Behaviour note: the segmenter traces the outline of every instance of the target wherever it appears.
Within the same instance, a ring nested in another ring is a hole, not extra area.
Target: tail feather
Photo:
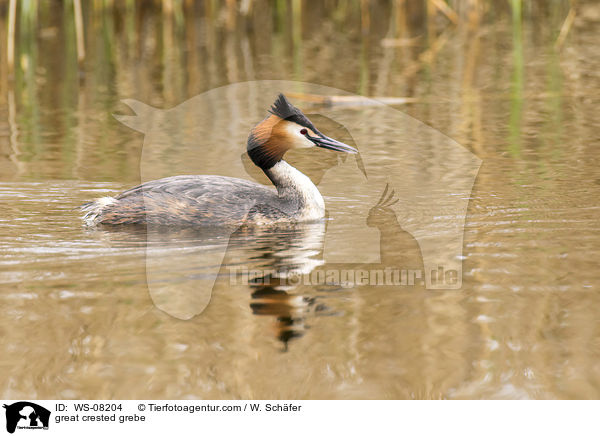
[[[97,224],[101,221],[103,210],[108,206],[118,201],[114,197],[103,197],[94,201],[84,204],[80,207],[84,214],[83,219],[85,223],[89,226],[93,226]]]

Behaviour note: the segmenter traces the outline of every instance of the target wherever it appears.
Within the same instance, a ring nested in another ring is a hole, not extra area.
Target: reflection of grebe
[[[246,282],[251,291],[250,307],[254,315],[268,317],[274,320],[273,327],[276,338],[283,343],[285,352],[288,348],[288,343],[293,339],[302,337],[308,328],[306,321],[310,316],[327,314],[327,307],[319,301],[319,297],[314,295],[311,286],[307,288],[303,283],[303,278],[325,262],[321,259],[325,227],[325,221],[277,226],[278,231],[273,231],[273,227],[242,227],[232,234],[228,255],[224,260],[224,269],[229,269],[230,262],[238,266],[243,254],[235,247],[240,246],[247,252],[249,246],[252,247],[250,260],[243,263],[252,265]],[[305,294],[310,288],[310,294]]]
[[[287,351],[289,342],[304,335],[309,327],[306,323],[306,319],[310,316],[329,316],[335,313],[318,298],[289,292],[293,291],[297,292],[297,289],[290,289],[289,283],[284,279],[266,276],[249,283],[250,287],[253,289],[251,307],[253,314],[261,316],[273,316],[276,320],[274,327],[276,336],[284,345],[283,351]]]
[[[82,206],[85,221],[88,225],[111,224],[204,225],[208,226],[253,223],[298,222],[316,220],[325,217],[324,201],[318,190],[309,178],[283,160],[284,153],[293,148],[320,147],[342,152],[357,153],[355,149],[320,133],[306,116],[289,102],[281,93],[270,110],[271,114],[251,130],[247,143],[248,153],[254,164],[262,169],[277,189],[276,191],[251,181],[221,176],[189,175],[171,177],[148,182],[124,192],[116,197],[104,197]]]
[[[263,277],[259,280],[250,284],[253,289],[251,307],[252,311],[255,315],[270,316],[274,316],[276,319],[275,329],[277,337],[284,345],[284,350],[287,351],[289,341],[303,336],[306,328],[304,322],[307,315],[311,308],[315,303],[315,299],[300,295],[294,295],[280,289],[278,285],[280,280],[272,277]]]

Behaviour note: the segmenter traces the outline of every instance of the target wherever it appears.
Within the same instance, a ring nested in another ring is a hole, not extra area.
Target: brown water
[[[257,4],[248,19],[208,8],[162,11],[132,3],[131,9],[85,9],[87,58],[78,72],[70,16],[59,3],[40,7],[34,20],[24,13],[18,24],[17,71],[12,79],[3,60],[0,70],[0,308],[0,394],[6,398],[600,398],[600,223],[600,124],[597,113],[600,85],[600,57],[597,50],[599,10],[593,3],[580,3],[573,25],[561,47],[554,46],[569,6],[547,10],[536,3],[523,7],[523,18],[504,6],[488,6],[479,23],[450,26],[444,17],[377,3],[366,11],[353,6],[310,7],[302,2]],[[296,100],[325,132],[358,145],[373,181],[396,173],[404,176],[394,195],[412,204],[419,198],[432,209],[412,209],[406,214],[376,205],[382,190],[367,196],[353,189],[347,175],[327,169],[353,163],[320,151],[290,154],[290,160],[320,184],[331,219],[326,223],[278,229],[241,230],[233,235],[210,231],[143,232],[85,228],[75,207],[96,197],[111,195],[150,178],[198,171],[261,179],[242,154],[248,127],[262,118],[269,96],[248,85],[215,95],[209,108],[198,95],[222,85],[267,79],[297,80],[369,96],[412,97],[417,101],[392,108],[354,105],[330,108]],[[458,290],[431,290],[421,286],[369,286],[293,285],[232,282],[226,267],[310,271],[356,267],[375,239],[381,242],[369,268],[401,264],[420,270],[423,259],[414,238],[446,232],[463,222],[460,213],[436,213],[441,192],[468,198],[462,252],[462,287]],[[133,114],[120,100],[129,97],[165,110],[188,101],[146,129],[145,137],[114,120],[112,113]],[[470,179],[468,150],[482,161],[471,193],[455,188]],[[447,156],[446,140],[414,118],[461,143],[463,149]],[[209,302],[199,290],[215,270],[219,273]],[[424,187],[432,179],[445,181],[444,192]],[[364,220],[364,234],[353,231],[355,218]],[[334,229],[345,238],[332,244],[327,238]],[[6,21],[1,22],[0,39],[5,45]],[[219,248],[226,252],[221,267]],[[431,215],[431,227],[421,225]]]

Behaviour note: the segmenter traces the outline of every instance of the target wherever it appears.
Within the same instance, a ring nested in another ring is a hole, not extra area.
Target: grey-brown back
[[[245,222],[259,221],[285,221],[291,218],[300,205],[291,200],[279,198],[275,190],[251,181],[223,176],[183,175],[165,178],[148,182],[121,193],[113,199],[93,202],[83,206],[88,224],[145,224],[168,225],[197,225],[208,226],[239,225]]]

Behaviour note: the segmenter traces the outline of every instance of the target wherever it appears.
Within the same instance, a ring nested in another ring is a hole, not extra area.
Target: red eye
[[[308,133],[307,130],[308,129],[304,129],[304,128],[300,130],[300,132],[302,135],[306,135]]]

